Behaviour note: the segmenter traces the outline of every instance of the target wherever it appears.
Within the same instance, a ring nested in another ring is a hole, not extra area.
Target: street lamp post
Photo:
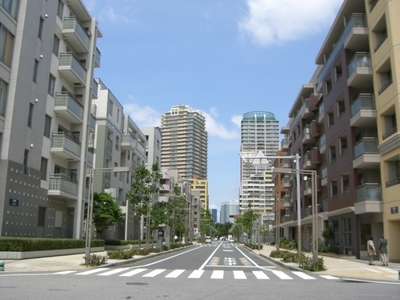
[[[87,215],[85,230],[86,235],[85,248],[85,263],[90,263],[91,243],[92,228],[93,212],[93,199],[94,173],[101,173],[112,172],[116,173],[121,172],[129,172],[130,168],[128,166],[124,167],[104,168],[91,168],[89,171],[89,185]]]
[[[269,163],[268,159],[294,159],[296,165],[295,169],[296,173],[296,181],[297,203],[297,223],[298,245],[298,253],[299,259],[302,251],[301,240],[301,216],[300,181],[300,175],[298,171],[300,170],[299,165],[300,167],[300,157],[298,153],[294,155],[290,156],[264,156],[262,151],[258,151],[256,155],[254,155],[255,151],[251,152],[239,152],[240,157],[243,159],[246,166],[249,167],[256,165],[268,167]]]
[[[312,205],[312,244],[313,264],[315,265],[318,260],[318,219],[317,196],[317,171],[313,170],[302,170],[298,169],[280,168],[274,168],[274,173],[296,173],[296,176],[300,176],[300,174],[305,175],[311,175]]]

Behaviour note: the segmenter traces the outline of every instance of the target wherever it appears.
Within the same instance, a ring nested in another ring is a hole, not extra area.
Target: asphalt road
[[[23,274],[12,274],[0,277],[0,299],[75,299],[157,299],[161,298],[178,299],[294,299],[374,299],[378,298],[393,299],[398,299],[398,285],[352,282],[342,281],[338,278],[301,272],[295,272],[275,266],[243,247],[225,242],[218,242],[214,244],[199,246],[151,258],[131,264],[105,268],[95,268],[88,270],[70,270],[58,272]]]

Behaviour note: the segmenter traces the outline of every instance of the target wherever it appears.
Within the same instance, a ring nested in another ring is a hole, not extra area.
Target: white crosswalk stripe
[[[62,271],[53,273],[59,275],[78,275],[83,276],[87,275],[104,276],[109,276],[116,275],[122,277],[126,277],[139,276],[145,278],[153,278],[160,275],[165,278],[174,279],[180,278],[197,279],[203,278],[208,279],[225,279],[233,278],[229,274],[233,274],[234,280],[245,280],[249,279],[264,280],[278,279],[283,280],[292,280],[296,278],[303,280],[314,280],[318,279],[333,280],[338,280],[339,278],[329,275],[314,275],[299,271],[290,271],[286,272],[277,270],[255,270],[248,272],[241,270],[188,270],[182,269],[168,270],[169,273],[161,274],[167,271],[167,269],[154,269],[140,268],[136,269],[126,268],[117,268],[113,269],[107,268],[96,268],[84,272],[68,271]],[[186,271],[191,272],[183,275]],[[291,276],[295,275],[294,278]]]

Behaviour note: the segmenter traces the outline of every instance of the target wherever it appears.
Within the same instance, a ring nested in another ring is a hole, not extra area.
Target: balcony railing
[[[347,74],[349,78],[357,68],[368,68],[372,67],[370,56],[370,54],[368,53],[356,53],[350,62],[347,68]]]
[[[81,121],[83,117],[83,107],[70,93],[66,92],[58,92],[60,93],[56,93],[55,100],[55,110],[57,111],[59,107],[65,107],[70,111],[76,115]]]
[[[354,101],[351,105],[351,117],[352,117],[357,114],[360,110],[376,110],[375,99],[373,95],[374,94],[360,94]]]
[[[355,159],[365,154],[378,154],[378,140],[379,139],[370,137],[371,138],[364,138],[357,143],[354,147],[353,154]]]
[[[321,84],[329,70],[336,57],[337,53],[341,50],[345,41],[351,32],[354,27],[367,27],[367,24],[365,14],[353,14],[349,22],[345,28],[341,36],[335,45],[332,51],[317,78],[317,83],[318,87]]]
[[[381,186],[377,183],[367,183],[363,185],[356,188],[356,202],[371,201],[381,201],[382,199],[382,191]]]
[[[59,71],[62,75],[66,75],[73,83],[77,80],[79,80],[83,85],[86,81],[86,71],[85,69],[75,56],[71,53],[60,53],[59,62]],[[69,73],[67,72],[72,72],[73,74]]]
[[[51,144],[51,148],[61,148],[79,157],[80,156],[80,152],[81,146],[79,142],[74,139],[74,138],[65,133],[53,133],[52,136]]]
[[[54,190],[66,193],[77,196],[78,185],[77,182],[71,180],[69,177],[64,174],[54,174],[49,176],[49,190]]]
[[[83,28],[78,21],[75,16],[69,16],[71,17],[66,17],[64,18],[63,29],[63,34],[68,38],[71,33],[67,34],[67,33],[72,31],[74,34],[73,43],[71,40],[70,43],[78,47],[75,49],[80,52],[87,52],[89,48],[89,37],[87,33]],[[79,41],[75,39],[75,36],[79,38],[80,42],[79,47],[77,43]],[[84,47],[85,51],[82,51]]]

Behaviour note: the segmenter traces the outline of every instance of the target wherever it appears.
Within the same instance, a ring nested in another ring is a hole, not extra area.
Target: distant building
[[[168,169],[178,168],[180,177],[188,180],[194,178],[203,179],[207,179],[207,165],[208,143],[208,135],[206,129],[206,121],[201,111],[195,110],[186,105],[178,105],[172,107],[170,111],[163,113],[161,120],[162,143],[161,150],[161,163],[163,168]]]
[[[212,219],[215,223],[218,222],[217,215],[217,209],[210,209],[211,215],[212,215]]]
[[[200,196],[200,200],[202,204],[202,208],[207,209],[208,209],[209,204],[208,193],[208,180],[203,179],[189,179],[189,181],[191,184],[191,188],[192,192],[197,191],[198,191]]]
[[[220,223],[223,224],[227,223],[229,222],[233,224],[235,221],[236,220],[232,217],[229,216],[232,215],[238,215],[239,213],[239,201],[225,201],[227,202],[222,202],[220,210]]]

